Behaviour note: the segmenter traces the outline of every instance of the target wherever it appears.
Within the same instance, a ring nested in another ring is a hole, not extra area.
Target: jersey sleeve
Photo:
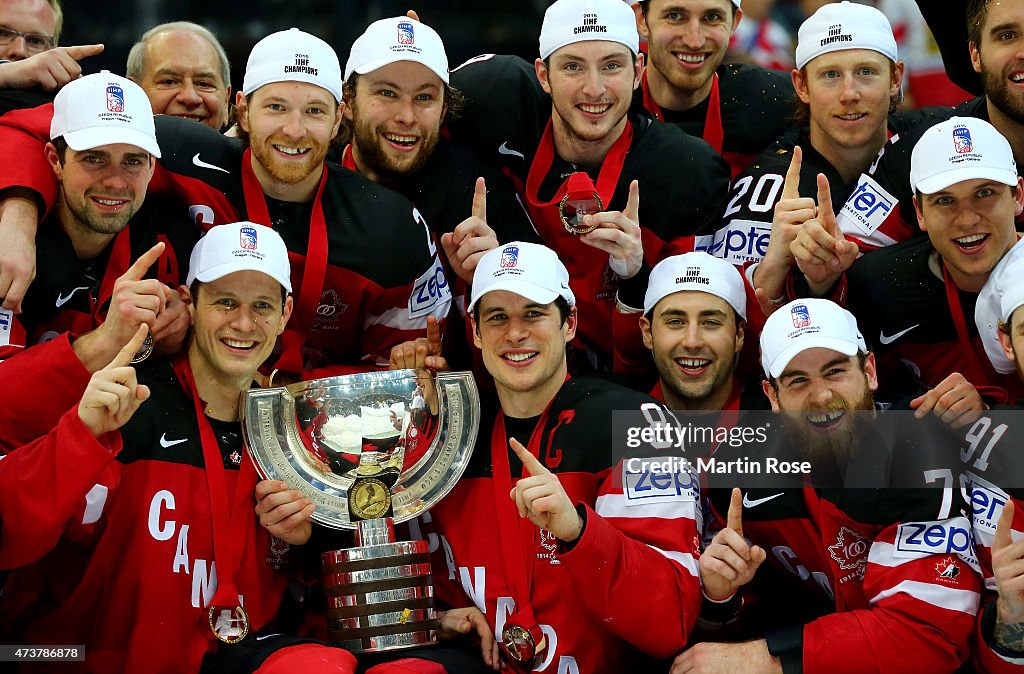
[[[869,607],[825,616],[805,625],[803,633],[803,669],[807,674],[857,672],[954,672],[969,656],[969,643],[980,599],[981,583],[970,548],[970,523],[964,516],[921,522],[907,521],[886,526],[870,545],[862,588]]]
[[[36,192],[43,208],[40,212],[40,218],[55,203],[57,194],[57,180],[45,157],[44,148],[49,139],[49,130],[54,106],[50,103],[33,108],[14,110],[0,117],[0,147],[5,157],[17,157],[17,161],[6,161],[0,175],[0,190],[16,187],[28,188]]]
[[[121,446],[119,433],[111,433],[97,440],[79,419],[77,409],[71,409],[62,416],[56,426],[46,435],[14,451],[0,459],[0,569],[11,569],[38,560],[56,545],[69,521],[82,505],[85,496],[114,459]]]
[[[63,413],[78,404],[91,375],[73,350],[69,333],[64,333],[51,341],[28,348],[6,347],[0,349],[0,357],[8,356],[0,364],[0,374],[6,390],[26,392],[22,395],[8,395],[0,409],[0,452],[18,447],[38,438],[50,431]]]
[[[592,615],[614,633],[656,659],[672,657],[686,646],[688,637],[696,622],[702,602],[697,561],[699,554],[699,485],[695,476],[686,475],[690,482],[657,499],[660,503],[650,503],[631,498],[629,477],[624,463],[619,463],[602,482],[594,507],[586,506],[586,525],[582,536],[572,549],[557,556],[568,569],[579,596]]]

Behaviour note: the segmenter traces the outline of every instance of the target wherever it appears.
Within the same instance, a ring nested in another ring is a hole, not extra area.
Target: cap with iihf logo
[[[743,278],[735,266],[723,259],[698,251],[668,257],[657,264],[651,272],[644,301],[644,314],[649,314],[662,299],[677,292],[686,291],[695,291],[704,292],[720,298],[730,305],[742,319],[746,320],[746,292]]]
[[[553,52],[567,45],[583,41],[609,41],[623,44],[635,54],[639,53],[639,35],[637,31],[635,14],[628,4],[620,0],[556,0],[546,11],[541,30],[539,45],[541,59],[547,59]]]
[[[991,180],[1011,186],[1016,186],[1018,182],[1017,168],[1009,142],[989,123],[981,119],[970,117],[953,117],[926,130],[912,150],[910,180],[912,188],[925,194],[934,194],[956,183],[973,179]]]
[[[778,378],[793,359],[803,351],[813,348],[827,348],[849,356],[867,352],[867,346],[854,317],[849,311],[828,300],[817,298],[805,298],[788,303],[771,314],[766,321],[760,339],[762,365],[766,376],[770,378]]]
[[[554,250],[538,244],[515,241],[490,250],[481,258],[475,271],[472,286],[471,301],[466,311],[470,312],[482,296],[491,291],[504,290],[517,294],[533,302],[546,305],[560,296],[564,298],[570,307],[575,305],[576,299],[569,285],[569,273]]]
[[[330,92],[339,103],[342,97],[342,86],[340,62],[333,48],[320,38],[295,28],[267,35],[253,47],[248,59],[242,87],[243,95],[248,96],[264,85],[279,82],[304,82],[316,85]]]
[[[813,59],[825,54],[842,50],[865,49],[879,52],[894,62],[898,60],[897,46],[890,22],[882,12],[872,6],[845,2],[825,4],[803,23],[798,30],[798,42],[795,53],[797,69],[801,69]]]
[[[110,144],[126,144],[135,146],[160,159],[161,153],[156,139],[152,106],[144,90],[134,82],[105,70],[98,73],[82,77],[67,84],[56,94],[50,129],[51,140],[61,137],[73,151],[83,151]]]
[[[191,286],[194,281],[211,282],[230,274],[241,271],[256,271],[266,274],[280,283],[288,293],[292,291],[288,253],[285,243],[279,234],[271,228],[249,222],[239,222],[214,226],[197,242],[192,251],[186,284]]]
[[[422,64],[436,74],[445,84],[449,83],[448,61],[443,43],[437,32],[429,26],[404,16],[378,20],[371,24],[361,36],[353,43],[345,69],[346,82],[354,72],[363,75],[395,62],[408,61]]]

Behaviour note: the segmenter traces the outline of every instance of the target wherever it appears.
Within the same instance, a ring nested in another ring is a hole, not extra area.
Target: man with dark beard
[[[916,671],[953,672],[966,658],[981,586],[970,547],[969,522],[958,511],[950,490],[913,488],[924,484],[918,471],[916,484],[908,478],[921,467],[919,451],[935,450],[937,436],[890,435],[886,426],[874,421],[872,393],[878,383],[874,361],[851,313],[826,300],[812,299],[788,303],[768,318],[761,336],[762,363],[767,379],[763,386],[774,411],[783,415],[785,430],[772,429],[779,450],[808,461],[815,470],[794,482],[762,475],[757,488],[709,489],[712,506],[721,528],[698,561],[706,601],[703,616],[715,622],[730,620],[740,609],[740,588],[756,577],[762,562],[791,581],[786,594],[791,605],[776,607],[774,621],[760,625],[762,638],[739,643],[701,642],[677,657],[671,672],[743,671],[750,672]],[[821,611],[819,617],[783,627],[779,615],[801,605]],[[757,461],[777,446],[770,441],[767,445],[748,445],[734,450]],[[903,465],[878,465],[889,450]],[[938,423],[930,418],[916,423],[925,431]],[[837,442],[817,439],[839,432],[844,436]],[[930,532],[924,541],[913,536],[926,528]],[[872,479],[884,488],[866,488]]]
[[[415,207],[399,195],[323,160],[341,122],[341,68],[333,48],[317,37],[296,29],[270,34],[255,45],[249,57],[241,91],[235,100],[240,139],[226,138],[210,128],[171,116],[156,117],[157,136],[165,150],[148,189],[176,196],[201,228],[244,219],[277,229],[289,248],[296,290],[295,315],[284,333],[279,357],[268,365],[299,379],[386,367],[392,346],[418,337],[425,330],[428,315],[442,322],[448,312],[450,293],[432,234]],[[0,176],[4,186],[30,186],[49,204],[55,187],[46,163],[27,161]],[[10,128],[0,135],[0,148],[10,141],[23,149],[25,130],[38,139],[49,125],[48,106],[3,117]]]
[[[1019,56],[1024,45],[1024,4],[1017,2],[999,2],[991,0],[967,0],[968,45],[974,70],[980,74],[985,95],[971,100],[940,115],[936,113],[932,120],[907,132],[894,135],[883,147],[867,172],[862,175],[838,216],[839,225],[845,233],[861,238],[868,234],[880,247],[920,235],[913,202],[913,191],[908,179],[912,150],[929,127],[950,116],[975,117],[988,121],[1008,140],[1019,168],[1024,164],[1024,89],[1019,79],[1024,71]]]
[[[450,86],[448,61],[442,39],[431,27],[405,16],[377,20],[354,42],[345,69],[343,120],[339,138],[347,141],[340,163],[402,194],[416,205],[447,251],[459,251],[458,259],[452,261],[455,270],[468,284],[480,256],[499,242],[522,237],[533,230],[508,181],[466,148],[453,144],[442,136],[442,128],[449,119],[457,118],[464,101],[460,91]],[[487,210],[485,222],[475,222],[473,210],[477,179],[485,179]],[[488,225],[498,239],[494,239],[483,225]]]

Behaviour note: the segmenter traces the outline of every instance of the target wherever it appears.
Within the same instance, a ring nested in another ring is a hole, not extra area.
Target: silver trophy
[[[356,530],[357,547],[323,553],[324,583],[328,601],[328,626],[331,642],[355,653],[387,651],[435,643],[437,629],[427,541],[395,542],[394,526],[428,510],[450,492],[468,464],[476,440],[480,415],[479,397],[472,375],[467,372],[429,374],[425,371],[399,370],[341,376],[246,392],[241,410],[246,445],[259,472],[267,479],[281,480],[310,498],[317,507],[311,519],[331,528]]]

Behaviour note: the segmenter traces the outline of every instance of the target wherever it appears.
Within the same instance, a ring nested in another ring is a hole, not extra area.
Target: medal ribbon
[[[343,167],[359,173],[359,170],[354,159],[351,142],[350,144],[346,145],[342,153],[341,164]]]
[[[968,372],[965,376],[975,387],[982,396],[1006,400],[1006,391],[1000,387],[985,384],[990,380],[987,372],[978,357],[967,331],[966,322],[960,301],[957,287],[953,281],[945,265],[940,258],[947,300],[961,349],[964,355]]]
[[[180,383],[192,399],[199,428],[210,500],[214,553],[217,572],[218,586],[210,606],[234,607],[239,605],[239,594],[234,579],[241,561],[242,551],[250,530],[254,525],[255,517],[249,503],[252,498],[257,480],[256,470],[247,452],[243,459],[236,484],[233,504],[229,507],[226,474],[220,449],[216,436],[204,412],[204,406],[198,394],[193,375],[186,355],[180,354],[174,359],[173,366]]]
[[[508,575],[509,588],[516,603],[516,616],[521,616],[520,620],[509,620],[527,629],[535,639],[535,644],[539,647],[542,633],[539,628],[530,600],[534,552],[536,545],[537,527],[527,518],[520,518],[517,510],[509,495],[513,486],[508,453],[510,449],[506,432],[503,412],[499,411],[491,436],[492,478],[496,484],[493,490],[500,544]],[[540,443],[551,406],[550,401],[536,423],[527,446],[528,451],[536,457],[540,457]]]
[[[328,242],[326,221],[323,209],[322,198],[329,171],[325,163],[319,185],[315,196],[309,228],[307,250],[302,268],[302,278],[293,316],[282,336],[283,353],[277,363],[277,369],[299,375],[303,372],[302,349],[305,335],[312,321],[325,282],[328,256]],[[252,222],[270,227],[272,224],[264,194],[251,165],[251,150],[247,149],[242,158],[242,179],[247,216]]]
[[[703,140],[713,147],[718,155],[722,156],[724,143],[724,128],[722,117],[720,101],[719,80],[717,73],[712,76],[712,84],[708,100],[708,108],[704,125]],[[644,108],[658,120],[664,122],[664,116],[659,105],[654,100],[650,93],[647,77],[647,69],[645,68],[642,76],[641,85]]]
[[[555,155],[552,127],[552,121],[549,119],[527,178],[526,194],[529,204],[538,208],[557,206],[567,193],[574,174],[561,186],[552,200],[545,202],[540,199],[539,190],[544,179],[552,167]],[[604,207],[608,208],[622,171],[624,161],[630,147],[633,135],[632,125],[627,121],[625,128],[603,161],[595,190],[598,194]]]

